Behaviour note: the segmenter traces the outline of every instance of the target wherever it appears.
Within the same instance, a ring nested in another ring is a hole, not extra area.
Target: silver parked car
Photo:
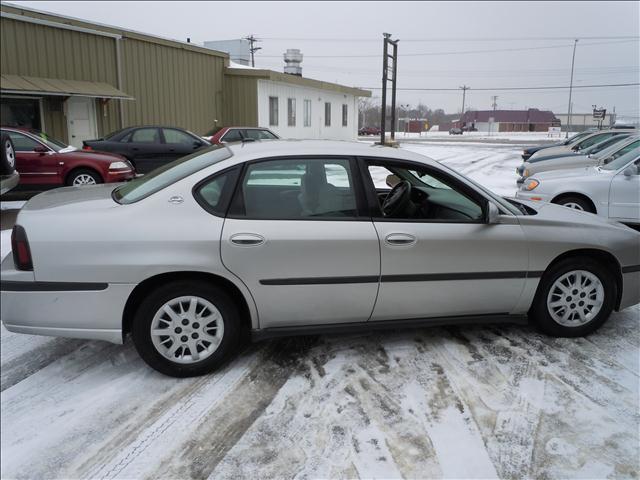
[[[1,317],[8,331],[98,339],[121,343],[129,333],[142,358],[154,368],[173,377],[208,373],[235,351],[244,331],[256,339],[287,335],[424,325],[531,321],[550,336],[584,336],[604,324],[611,312],[637,303],[640,298],[640,234],[620,224],[555,205],[503,199],[452,170],[424,156],[394,148],[345,142],[276,140],[215,147],[194,154],[120,186],[70,187],[44,193],[32,198],[20,212],[13,234],[13,254],[2,262]]]
[[[636,145],[634,149],[604,165],[592,167],[543,172],[530,177],[516,194],[517,198],[531,200],[552,202],[575,209],[593,213],[625,223],[640,225],[640,177],[638,169],[640,165],[640,147]]]
[[[634,129],[610,129],[608,130],[604,130],[596,131],[586,136],[582,136],[576,135],[574,141],[569,144],[547,148],[538,151],[529,157],[529,161],[542,157],[545,157],[553,155],[560,155],[572,152],[582,152],[586,149],[613,136],[624,134],[633,134],[638,132]]]
[[[636,148],[640,145],[640,136],[616,135],[605,140],[579,153],[566,153],[561,155],[549,156],[544,156],[526,161],[516,170],[521,176],[516,183],[521,184],[529,177],[544,171],[568,169],[591,166],[604,165]]]

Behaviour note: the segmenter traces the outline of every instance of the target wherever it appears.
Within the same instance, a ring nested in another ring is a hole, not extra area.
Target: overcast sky
[[[640,2],[330,2],[99,2],[24,1],[11,3],[180,40],[190,37],[193,42],[238,38],[253,34],[262,39],[260,51],[256,55],[256,66],[282,71],[282,53],[288,48],[299,48],[304,55],[303,76],[359,87],[381,87],[382,32],[388,32],[399,40],[398,88],[456,88],[464,84],[472,88],[467,94],[467,108],[490,109],[492,95],[498,95],[498,108],[541,107],[559,113],[567,111],[568,91],[473,91],[479,88],[550,86],[568,86],[573,42],[570,38],[580,38],[576,52],[574,85],[639,83],[640,77]],[[640,116],[640,88],[633,86],[617,88],[576,88],[573,95],[574,112],[590,112],[593,104],[628,115]],[[461,111],[462,92],[398,91],[398,104],[422,102],[432,108],[442,108],[451,113]],[[635,39],[603,38],[592,39],[588,37],[630,37]],[[379,88],[372,95],[379,96]]]

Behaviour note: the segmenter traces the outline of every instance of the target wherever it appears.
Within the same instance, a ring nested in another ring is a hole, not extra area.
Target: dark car
[[[129,127],[115,132],[101,139],[93,140],[87,140],[83,142],[83,151],[95,151],[116,153],[128,159],[133,165],[137,173],[144,174],[149,172],[176,159],[187,155],[211,145],[208,141],[188,131],[174,127],[152,126],[139,126],[135,127]]]
[[[374,127],[370,126],[369,127],[365,127],[361,128],[358,132],[358,135],[361,136],[380,135],[382,130],[378,127],[372,126]]]
[[[42,189],[67,185],[81,185],[116,182],[120,182],[133,178],[135,173],[131,164],[122,156],[107,153],[85,152],[56,140],[44,133],[36,130],[13,127],[2,127],[2,136],[7,135],[12,141],[15,154],[15,166],[20,176],[19,188],[23,189]]]
[[[463,134],[463,130],[460,128],[452,128],[449,130],[449,134],[452,135],[461,135]]]
[[[270,140],[279,139],[280,137],[267,128],[257,127],[217,127],[204,134],[203,138],[214,144],[220,144],[238,141],[253,140]]]

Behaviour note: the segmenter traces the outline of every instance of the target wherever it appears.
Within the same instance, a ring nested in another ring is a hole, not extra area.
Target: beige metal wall
[[[258,127],[258,95],[257,78],[234,76],[227,75],[224,79],[224,96],[223,103],[224,107],[223,114],[224,123],[219,122],[218,126],[245,126]]]
[[[175,47],[167,46],[130,38],[122,38],[122,90],[135,98],[135,101],[123,101],[125,125],[154,124],[170,125],[188,129],[198,134],[203,134],[214,125],[214,120],[222,121],[222,98],[224,58]]]

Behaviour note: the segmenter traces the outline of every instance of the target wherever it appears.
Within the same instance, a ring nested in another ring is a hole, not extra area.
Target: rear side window
[[[235,167],[203,181],[197,187],[195,193],[195,198],[201,206],[211,213],[217,216],[224,217],[231,196],[233,192],[240,169],[240,167]]]
[[[356,196],[351,175],[350,165],[347,159],[277,159],[249,164],[232,203],[231,214],[235,217],[258,219],[286,220],[325,219],[343,219],[357,217]]]
[[[156,128],[143,128],[135,130],[132,134],[129,141],[135,143],[153,143],[157,144],[161,143],[160,138],[159,130]]]
[[[270,132],[265,130],[252,129],[248,129],[244,131],[244,136],[247,138],[256,140],[271,139],[278,139],[275,135]]]
[[[225,142],[228,142],[241,141],[242,139],[241,131],[237,129],[230,129],[227,133],[223,135],[221,140]]]

